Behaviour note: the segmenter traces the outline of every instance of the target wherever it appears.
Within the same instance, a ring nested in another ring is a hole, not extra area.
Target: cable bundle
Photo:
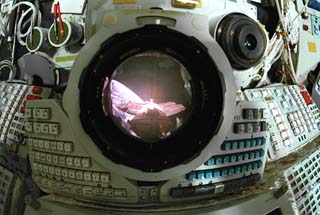
[[[39,25],[41,21],[41,13],[39,9],[32,3],[27,1],[22,1],[17,3],[16,4],[14,0],[14,3],[11,9],[6,13],[1,12],[0,15],[0,32],[1,36],[5,37],[10,36],[9,25],[10,27],[10,14],[18,8],[18,12],[20,10],[20,6],[27,6],[28,8],[22,12],[17,22],[17,25],[14,33],[19,43],[24,46],[26,45],[26,39],[25,39],[28,35],[32,33],[32,30],[35,25]],[[24,25],[29,25],[26,32],[24,34],[22,31]],[[30,18],[26,20],[24,19],[30,14]]]
[[[0,62],[0,77],[6,68],[7,69],[9,70],[9,76],[7,80],[5,81],[10,81],[14,79],[16,75],[16,69],[14,65],[13,65],[11,61],[7,60],[4,60]]]

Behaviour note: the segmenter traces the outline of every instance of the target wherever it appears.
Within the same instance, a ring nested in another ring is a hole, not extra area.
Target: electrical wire
[[[21,13],[19,18],[18,19],[16,31],[14,32],[14,36],[16,36],[19,43],[24,46],[26,45],[26,40],[25,38],[31,33],[34,26],[36,25],[40,25],[41,21],[41,15],[42,17],[40,10],[32,3],[27,1],[23,1],[16,3],[16,0],[14,0],[12,8],[9,9],[9,11],[0,11],[0,35],[3,37],[13,36],[10,33],[10,26],[11,22],[10,17],[11,15],[14,11],[22,6],[25,6],[29,8],[27,9]],[[24,34],[23,32],[22,34],[23,27],[25,25],[29,26]],[[24,19],[29,18],[26,20]]]
[[[286,7],[284,4],[284,0],[275,0],[278,14],[280,22],[280,26],[282,31],[282,35],[280,32],[280,34],[282,37],[284,45],[283,54],[283,58],[284,62],[288,67],[290,71],[289,77],[290,76],[293,82],[293,83],[297,83],[296,72],[293,64],[291,51],[289,47],[290,47],[289,44],[290,41],[288,40],[289,24],[291,22],[286,21],[285,14],[286,16],[285,8],[286,10],[289,8],[288,3],[288,1],[286,1]]]
[[[32,31],[35,25],[40,25],[41,21],[41,13],[32,2],[23,1],[14,5],[11,9],[9,13],[10,13],[21,6],[25,6],[29,7],[27,10],[23,11],[19,19],[17,26],[17,30],[15,33],[19,43],[24,46],[26,45],[26,38]],[[27,22],[27,23],[30,22],[29,26],[26,32],[24,33],[22,33],[22,26],[25,22],[24,21],[27,16],[29,16],[30,14],[30,18]]]
[[[290,22],[289,24],[292,25],[290,24],[294,23],[297,18],[300,17],[301,14],[306,11],[306,10],[308,6],[309,0],[305,0],[305,3],[303,7],[298,13]]]
[[[8,60],[4,60],[0,62],[0,77],[6,68],[7,69],[9,70],[9,76],[7,80],[5,81],[12,81],[16,76],[16,69],[12,62]]]
[[[5,7],[2,5],[0,9],[0,36],[2,36],[4,38],[8,36],[9,36],[10,32],[10,11],[3,11]],[[16,0],[13,0],[13,6],[16,2]]]

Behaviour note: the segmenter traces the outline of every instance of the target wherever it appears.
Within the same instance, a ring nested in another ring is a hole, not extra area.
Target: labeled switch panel
[[[14,186],[15,181],[15,177],[13,173],[1,166],[0,167],[0,215],[6,215],[10,213],[11,199],[12,194]]]
[[[237,103],[237,111],[234,116],[234,120],[227,137],[224,142],[216,144],[217,148],[212,151],[212,156],[201,166],[195,170],[187,174],[183,177],[168,181],[161,189],[161,193],[169,192],[170,198],[163,199],[163,201],[182,200],[188,198],[194,198],[200,195],[218,196],[219,195],[238,192],[243,188],[257,184],[261,178],[263,174],[266,161],[267,148],[269,144],[268,127],[269,115],[267,109],[268,107],[266,102],[252,102],[242,101]]]
[[[25,127],[25,111],[26,103],[31,100],[42,99],[48,97],[50,93],[49,89],[21,84],[1,82],[0,83],[0,144],[4,144],[8,146],[12,151],[17,151],[19,143],[23,143],[23,141],[25,134],[25,129],[28,129],[29,126]]]
[[[303,215],[307,214],[314,215],[318,215],[320,210],[320,149],[319,149],[313,153],[303,160],[285,171],[284,174],[289,190],[294,200],[292,205],[296,215]]]
[[[320,117],[320,113],[318,108],[309,94],[304,85],[295,85],[289,86],[278,85],[270,87],[250,90],[246,90],[244,94],[247,100],[252,101],[264,101],[268,103],[268,111],[271,117],[269,126],[270,136],[270,143],[268,150],[269,160],[276,160],[281,158],[302,147],[311,141],[320,134],[319,127]]]
[[[81,141],[77,140],[72,130],[68,120],[59,105],[53,100],[39,100],[28,103],[26,110],[25,110],[27,118],[26,124],[28,151],[32,169],[32,177],[42,190],[48,193],[52,193],[69,196],[73,198],[106,202],[135,202],[138,196],[129,197],[128,190],[136,194],[137,190],[130,190],[129,182],[124,179],[119,177],[115,174],[114,175],[96,163],[92,157],[81,147]],[[113,187],[113,181],[118,185]]]
[[[313,86],[312,93],[312,98],[314,102],[315,102],[318,107],[320,107],[320,74],[319,74]]]
[[[319,17],[312,15],[311,17],[311,21],[312,33],[315,37],[316,36],[320,37],[320,17]]]

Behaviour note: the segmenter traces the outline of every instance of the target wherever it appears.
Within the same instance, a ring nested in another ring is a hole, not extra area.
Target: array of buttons
[[[293,197],[293,203],[296,204],[296,208],[299,210],[299,214],[312,214],[316,215],[319,210],[320,204],[320,185],[319,181],[320,169],[320,148],[318,150],[307,156],[307,158],[299,162],[295,165],[286,170],[284,174],[286,179],[289,190]]]
[[[263,157],[265,154],[264,150],[254,150],[256,151],[251,151],[240,153],[225,155],[219,156],[215,156],[209,159],[205,164],[205,165],[209,166],[226,164],[231,163],[246,161],[254,159]]]
[[[25,113],[26,117],[29,119],[46,120],[50,120],[51,118],[51,109],[49,108],[26,108]]]
[[[301,94],[307,105],[309,105],[313,104],[313,101],[309,93],[307,92],[309,91],[302,91]]]
[[[58,141],[56,141],[44,139],[28,138],[27,142],[30,147],[37,150],[44,150],[52,152],[67,153],[72,153],[74,149],[73,144],[72,142]]]
[[[0,82],[0,134],[1,132],[0,138],[0,142],[9,145],[10,147],[16,144],[22,143],[21,138],[19,138],[25,134],[24,126],[25,120],[24,114],[27,94],[31,96],[36,93],[37,95],[41,94],[43,89],[39,87],[34,87],[21,84],[17,84],[2,82]],[[18,147],[12,147],[16,149]]]
[[[108,188],[89,186],[85,186],[77,184],[60,181],[58,181],[46,178],[39,176],[34,177],[34,178],[40,185],[56,192],[69,194],[79,196],[83,198],[92,198],[97,199],[102,201],[115,200],[126,200],[127,198],[127,192],[125,189],[115,188]]]
[[[249,148],[259,146],[265,145],[266,143],[266,139],[263,137],[259,138],[255,138],[242,140],[238,140],[228,141],[224,142],[221,146],[221,148],[223,151],[236,150],[245,148]]]
[[[50,163],[55,165],[59,165],[64,166],[66,165],[70,167],[81,168],[91,168],[92,164],[91,160],[90,158],[80,157],[70,156],[66,156],[49,153],[40,152],[36,151],[31,151],[29,154],[30,158],[35,160],[36,161]]]
[[[259,119],[259,109],[243,109],[243,119],[251,120],[255,120]]]
[[[227,167],[223,168],[204,170],[194,171],[186,175],[186,179],[190,181],[196,180],[211,179],[222,177],[232,176],[234,175],[241,174],[245,172],[250,171],[261,168],[263,163],[261,162],[263,161],[255,161],[257,162],[252,162],[240,165]]]
[[[55,135],[59,135],[60,131],[60,124],[58,123],[52,123],[34,122],[28,121],[27,123],[26,121],[25,127],[26,131],[30,133],[35,132],[33,133],[40,134],[46,134]]]
[[[14,174],[15,173],[13,173],[0,165],[0,183],[1,187],[0,191],[1,195],[0,208],[0,213],[1,215],[8,214],[8,213],[10,210],[7,208],[11,206],[12,196],[13,190],[15,186],[16,178]]]
[[[271,160],[275,160],[287,155],[293,150],[296,150],[310,141],[319,134],[318,125],[320,118],[320,114],[318,108],[312,100],[304,85],[293,85],[289,86],[277,86],[265,88],[244,91],[244,93],[247,97],[248,101],[263,101],[268,103],[269,110],[272,117],[269,127],[271,147],[268,148],[269,152],[268,154]]]
[[[32,167],[34,176],[38,174],[43,176],[47,176],[48,178],[52,178],[52,176],[67,178],[71,179],[75,179],[79,181],[80,184],[81,182],[82,181],[92,182],[103,183],[109,183],[110,181],[110,175],[109,173],[105,173],[88,171],[79,170],[68,168],[64,168],[51,165],[49,165],[41,163],[33,162]]]
[[[218,195],[239,192],[242,188],[255,185],[260,179],[260,175],[258,174],[254,174],[252,175],[243,177],[238,179],[226,181],[222,183],[209,184],[196,186],[182,187],[177,187],[171,188],[170,192],[170,196],[174,198],[184,198],[202,195]]]
[[[244,108],[242,111],[242,118],[246,120],[253,120],[264,119],[266,118],[268,114],[266,109],[256,109]]]
[[[304,133],[308,131],[311,132],[315,129],[317,128],[317,124],[310,110],[307,108],[308,109],[296,111],[292,112],[287,115],[288,120],[290,123],[291,128],[295,136],[297,136]]]
[[[268,122],[250,122],[248,123],[235,123],[234,126],[234,133],[238,134],[249,133],[262,132],[267,131],[268,126],[267,123]]]

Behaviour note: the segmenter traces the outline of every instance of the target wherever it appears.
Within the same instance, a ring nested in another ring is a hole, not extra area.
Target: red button
[[[32,90],[33,95],[34,94],[38,94],[38,95],[42,93],[42,88],[38,87],[33,87]]]
[[[21,113],[25,113],[25,107],[23,105],[20,109],[20,111]]]
[[[42,97],[40,96],[31,95],[27,95],[26,99],[29,100],[33,100],[42,99]]]

